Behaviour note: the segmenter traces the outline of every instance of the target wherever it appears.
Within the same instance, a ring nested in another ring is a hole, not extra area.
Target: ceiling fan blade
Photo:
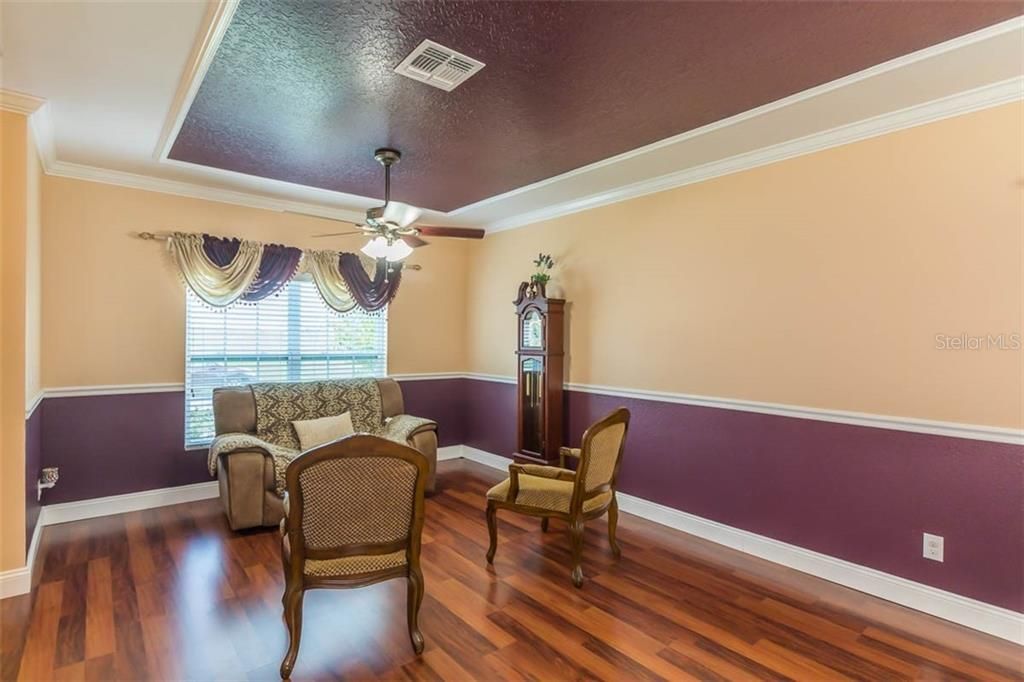
[[[421,226],[417,225],[416,227],[420,235],[425,236],[462,238],[467,239],[482,239],[485,235],[485,230],[477,228],[467,228],[436,226]]]
[[[380,219],[385,222],[391,222],[403,228],[410,226],[420,217],[422,210],[416,207],[401,202],[393,201],[389,201],[382,209],[381,215]]]
[[[429,245],[429,242],[426,241],[415,235],[403,235],[399,237],[407,244],[413,248],[417,248]]]
[[[328,216],[298,211],[289,210],[285,209],[284,213],[290,213],[290,214],[338,222],[351,224],[352,221],[339,218],[330,217]]]
[[[347,231],[349,232],[328,233],[312,235],[313,238],[338,237],[341,236],[362,235],[366,233],[359,231]]]

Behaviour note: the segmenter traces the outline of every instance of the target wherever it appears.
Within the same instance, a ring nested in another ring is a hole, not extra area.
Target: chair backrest
[[[290,508],[287,520],[287,530],[292,558],[300,564],[306,559],[328,559],[357,555],[387,554],[406,549],[418,556],[424,513],[424,494],[428,470],[426,458],[416,450],[401,444],[365,434],[355,434],[308,451],[295,458],[286,469],[286,484]]]
[[[630,415],[626,408],[619,408],[589,427],[582,438],[580,462],[577,470],[576,487],[582,486],[584,496],[614,488],[621,461]]]

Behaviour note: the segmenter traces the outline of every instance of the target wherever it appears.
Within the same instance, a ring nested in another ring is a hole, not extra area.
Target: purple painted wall
[[[25,550],[27,555],[38,520],[40,509],[40,503],[37,499],[37,483],[42,466],[42,406],[40,403],[26,421],[25,452],[25,519],[26,523]]]
[[[466,421],[464,417],[467,407],[465,400],[467,379],[443,379],[441,380],[411,381],[400,381],[406,413],[420,417],[432,419],[438,423],[438,431],[439,447],[461,444],[465,441],[464,425]]]
[[[569,431],[576,443],[588,424],[622,404],[632,412],[627,453],[620,480],[622,491],[712,520],[1017,611],[1024,610],[1024,448],[1013,445],[742,412],[571,392],[568,399]],[[934,562],[921,557],[923,531],[945,537],[945,562]]]
[[[633,415],[619,483],[621,491],[708,519],[1017,611],[1024,611],[1024,448],[1018,446],[646,400],[629,399],[571,391],[567,393],[567,443],[577,446],[586,427],[618,406],[626,406]],[[514,449],[515,386],[493,382],[468,382],[467,444],[507,457]],[[945,537],[945,560],[942,564],[921,558],[923,531]]]
[[[184,450],[184,396],[182,392],[55,398],[44,399],[30,420],[45,466],[60,466],[60,480],[57,487],[43,492],[43,503],[52,504],[209,481],[205,450]],[[407,413],[438,420],[441,446],[463,443],[465,379],[433,381],[403,382],[402,387]],[[42,465],[38,455],[34,461],[35,473],[31,473],[31,501],[35,501],[34,482]]]
[[[567,416],[566,443],[576,445],[587,425],[621,404],[632,410],[632,424],[620,481],[621,491],[712,520],[1017,611],[1024,611],[1024,447],[645,400],[627,399],[569,391],[566,397]],[[46,504],[208,481],[204,451],[183,451],[183,394],[167,393],[46,399],[25,426],[40,445],[43,464],[61,466],[61,483],[43,495]],[[451,379],[402,382],[407,412],[439,421],[441,445],[463,444],[508,457],[515,448],[515,385],[479,380]],[[926,531],[946,537],[945,563],[937,563],[921,558],[921,533]]]
[[[202,482],[211,480],[206,468],[206,451],[184,451],[184,392],[160,393],[56,398],[48,398],[43,401],[42,453],[45,466],[60,466],[60,478],[56,487],[43,492],[44,505]]]

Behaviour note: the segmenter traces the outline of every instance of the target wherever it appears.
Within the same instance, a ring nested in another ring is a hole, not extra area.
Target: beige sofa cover
[[[220,455],[217,464],[220,497],[231,528],[235,530],[253,527],[277,525],[284,516],[282,498],[276,494],[274,464],[272,458],[263,450],[239,449]],[[256,403],[249,386],[216,388],[213,393],[213,406],[216,435],[231,433],[256,434]],[[435,484],[437,453],[437,425],[428,424],[409,435],[408,444],[426,457],[429,465],[427,492],[433,492]],[[382,414],[385,419],[404,414],[404,404],[400,385],[392,379],[377,379],[382,405]]]

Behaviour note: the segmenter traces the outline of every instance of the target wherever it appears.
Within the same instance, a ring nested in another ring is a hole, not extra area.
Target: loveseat
[[[214,389],[213,406],[216,436],[209,451],[209,472],[218,478],[221,500],[231,528],[235,530],[253,527],[277,525],[283,517],[284,468],[302,450],[291,422],[350,413],[355,431],[368,433],[406,444],[422,453],[428,462],[427,492],[434,490],[437,453],[437,424],[431,420],[405,415],[401,388],[395,380],[386,378],[247,385]]]

